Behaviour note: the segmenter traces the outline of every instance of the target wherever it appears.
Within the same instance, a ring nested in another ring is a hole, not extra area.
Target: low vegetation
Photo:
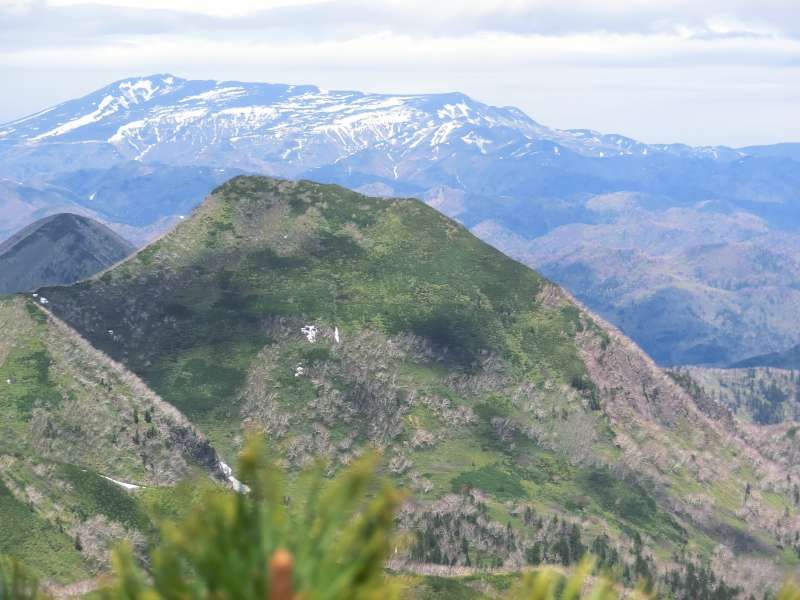
[[[213,449],[173,408],[169,407],[129,373],[107,359],[41,309],[35,298],[0,297],[0,435],[0,553],[12,553],[38,574],[54,581],[69,582],[109,568],[108,551],[122,537],[133,539],[142,551],[154,531],[152,521],[138,497],[130,495],[121,485],[151,486],[174,483],[216,465]],[[204,450],[213,460],[202,460]]]

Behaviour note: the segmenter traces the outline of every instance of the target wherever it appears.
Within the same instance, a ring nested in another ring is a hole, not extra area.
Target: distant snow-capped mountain
[[[537,123],[517,108],[488,106],[459,93],[418,95],[389,95],[323,90],[318,87],[220,81],[192,81],[165,74],[119,81],[79,99],[70,101],[0,127],[0,148],[15,148],[27,157],[40,155],[54,148],[86,166],[99,166],[85,146],[105,146],[119,160],[226,166],[292,176],[378,148],[386,162],[382,174],[390,179],[401,179],[403,170],[414,170],[414,160],[437,160],[454,153],[490,155],[498,159],[517,159],[545,153],[550,161],[558,161],[565,150],[583,157],[665,154],[732,159],[740,154],[727,148],[694,148],[676,145],[647,145],[625,137],[586,130],[553,130]]]

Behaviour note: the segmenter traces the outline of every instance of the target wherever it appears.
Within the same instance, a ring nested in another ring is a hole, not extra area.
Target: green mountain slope
[[[44,285],[70,284],[95,274],[128,256],[134,251],[135,247],[105,226],[86,217],[74,214],[64,213],[40,219],[0,244],[0,294],[36,289]]]
[[[517,568],[527,562],[572,562],[588,548],[608,553],[608,560],[631,579],[695,560],[764,565],[758,576],[728,568],[726,576],[749,587],[780,581],[782,570],[798,562],[790,544],[798,525],[790,484],[794,466],[753,447],[726,422],[700,411],[693,398],[617,331],[585,312],[551,283],[473,237],[464,228],[417,201],[370,199],[336,186],[241,177],[224,184],[170,234],[98,278],[69,287],[43,290],[52,310],[94,344],[140,376],[155,392],[186,414],[228,458],[239,445],[243,428],[258,428],[290,467],[298,467],[323,454],[333,467],[350,462],[367,444],[385,450],[385,468],[413,493],[400,521],[412,533],[410,546],[395,557],[399,569],[425,563]]]
[[[0,494],[0,554],[8,553],[27,562],[45,577],[69,582],[108,567],[108,551],[114,541],[124,537],[145,544],[153,527],[140,501],[127,490],[135,486],[164,487],[198,474],[219,471],[217,455],[207,441],[172,407],[163,402],[137,378],[95,350],[67,326],[48,315],[33,298],[0,297]]]

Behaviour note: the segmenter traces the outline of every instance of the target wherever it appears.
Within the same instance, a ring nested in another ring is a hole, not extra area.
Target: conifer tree
[[[376,455],[368,455],[347,468],[331,481],[326,481],[321,463],[305,475],[307,492],[304,502],[284,504],[284,486],[281,471],[266,459],[263,445],[254,437],[247,444],[241,456],[239,474],[248,491],[240,494],[220,491],[211,492],[203,504],[203,510],[193,512],[183,523],[164,525],[160,546],[152,553],[149,577],[136,565],[129,547],[115,552],[114,563],[119,582],[105,594],[109,600],[155,600],[225,598],[262,600],[273,595],[275,586],[288,586],[296,596],[308,600],[390,599],[397,596],[397,591],[384,575],[383,566],[391,550],[394,514],[402,496],[387,483],[377,484],[374,478],[378,462]],[[275,578],[274,573],[288,573],[288,583]],[[268,566],[276,560],[283,570]]]

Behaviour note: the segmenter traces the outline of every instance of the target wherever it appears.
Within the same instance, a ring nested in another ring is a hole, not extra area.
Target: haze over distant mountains
[[[0,223],[18,214],[14,227],[0,227],[0,236],[8,235],[34,218],[69,208],[99,218],[139,244],[164,230],[198,203],[206,192],[236,173],[251,172],[339,183],[369,194],[416,196],[458,220],[487,241],[563,284],[591,307],[619,325],[661,363],[726,363],[785,349],[800,341],[800,321],[797,314],[800,273],[800,143],[740,148],[645,144],[629,138],[584,130],[554,130],[538,123],[515,108],[487,106],[462,94],[382,95],[285,85],[185,80],[167,74],[119,81],[86,96],[0,127]]]

